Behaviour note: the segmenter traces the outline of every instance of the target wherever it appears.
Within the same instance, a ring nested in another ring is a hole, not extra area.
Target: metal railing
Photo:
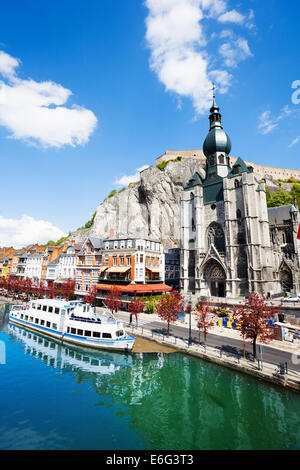
[[[128,324],[125,327],[131,329],[132,335],[136,331],[137,334],[141,334],[144,338],[155,339],[167,346],[174,347],[180,350],[197,352],[210,358],[220,359],[228,363],[236,364],[240,366],[244,366],[248,369],[265,372],[274,377],[285,379],[289,379],[300,384],[300,372],[289,368],[286,362],[277,364],[261,361],[260,358],[254,361],[252,354],[247,352],[244,358],[244,352],[230,351],[227,346],[211,346],[204,343],[193,340],[189,344],[189,339],[171,334],[168,337],[166,332],[148,328],[141,326],[136,327],[136,325]]]

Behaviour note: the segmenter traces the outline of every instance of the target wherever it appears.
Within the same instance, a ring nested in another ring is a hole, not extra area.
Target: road
[[[298,361],[293,361],[293,357],[292,353],[284,351],[264,345],[263,356],[263,361],[277,365],[280,363],[287,363],[289,369],[300,372],[300,348],[298,355]],[[207,346],[212,346],[232,354],[243,356],[243,341],[229,337],[207,333]],[[143,317],[139,317],[138,324],[140,327],[144,327],[158,333],[167,333],[167,325],[161,321],[151,320],[151,315],[143,315]],[[172,325],[170,327],[170,335],[187,340],[189,332],[187,327]],[[128,312],[118,312],[117,317],[128,324],[129,316]],[[253,350],[252,343],[246,342],[246,355],[248,358],[252,357],[252,352]],[[192,329],[192,342],[199,343],[199,331]],[[200,343],[204,343],[203,335],[201,334]],[[135,324],[135,320],[133,320],[133,324]]]

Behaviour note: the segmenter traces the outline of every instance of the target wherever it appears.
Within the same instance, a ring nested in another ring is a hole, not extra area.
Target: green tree
[[[273,195],[273,196],[268,199],[267,202],[268,207],[277,207],[282,206],[289,205],[293,203],[293,196],[281,188],[279,188]]]
[[[299,207],[300,201],[300,184],[293,184],[293,188],[292,189],[291,194],[294,198],[294,200],[295,198]]]

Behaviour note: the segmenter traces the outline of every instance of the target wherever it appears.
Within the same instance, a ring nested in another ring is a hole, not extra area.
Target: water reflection
[[[128,423],[128,429],[139,435],[145,448],[152,449],[292,449],[300,445],[300,423],[299,419],[300,397],[285,390],[273,387],[255,380],[181,354],[128,354],[88,350],[59,343],[40,334],[33,333],[10,323],[7,328],[11,339],[22,344],[25,352],[48,366],[58,369],[62,373],[72,373],[78,383],[90,383],[99,398],[96,405],[101,406],[108,403],[115,416]],[[90,415],[88,426],[90,434],[96,434],[99,429],[99,417],[93,420],[93,411]],[[136,443],[126,444],[128,449],[136,449]],[[85,404],[86,407],[96,406],[94,402]],[[62,423],[70,417],[61,416]],[[66,396],[65,400],[70,400],[71,396]],[[115,436],[119,430],[114,429]]]

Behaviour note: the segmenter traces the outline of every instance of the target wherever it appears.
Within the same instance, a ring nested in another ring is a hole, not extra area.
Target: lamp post
[[[192,302],[192,297],[190,293],[188,300],[187,311],[188,314],[189,312],[189,328],[188,345],[190,346],[192,344],[191,329],[191,320]]]

